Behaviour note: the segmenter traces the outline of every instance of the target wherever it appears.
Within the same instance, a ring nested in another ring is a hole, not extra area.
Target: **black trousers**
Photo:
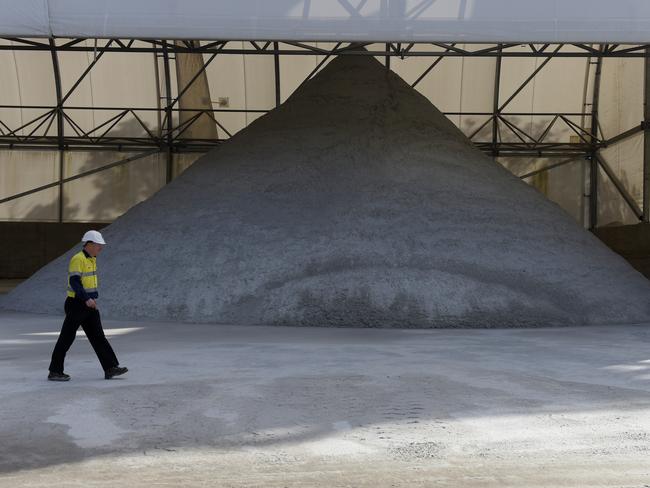
[[[49,371],[63,374],[65,356],[75,339],[78,328],[82,327],[98,358],[103,369],[106,370],[119,364],[116,355],[105,336],[101,323],[99,311],[88,307],[80,300],[68,297],[64,305],[66,316],[58,339],[53,351]]]

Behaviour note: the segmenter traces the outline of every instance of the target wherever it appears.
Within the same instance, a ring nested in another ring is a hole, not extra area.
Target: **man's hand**
[[[96,301],[94,299],[90,298],[85,303],[89,308],[96,309],[97,307]]]

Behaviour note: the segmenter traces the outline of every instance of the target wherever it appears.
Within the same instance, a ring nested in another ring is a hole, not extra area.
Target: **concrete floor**
[[[65,370],[74,377],[68,384],[45,381],[50,354],[62,317],[0,312],[0,487],[89,486],[119,486],[322,487],[446,486],[453,487],[649,487],[650,479],[650,326],[499,330],[404,330],[276,328],[108,322],[104,326],[121,360],[131,371],[123,378],[105,382],[88,342],[80,336],[69,354]]]

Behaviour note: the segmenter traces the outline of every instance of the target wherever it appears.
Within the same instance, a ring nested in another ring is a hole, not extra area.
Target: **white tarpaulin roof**
[[[650,0],[310,0],[16,0],[0,0],[0,37],[56,37],[249,40],[384,41],[542,42],[650,43]]]

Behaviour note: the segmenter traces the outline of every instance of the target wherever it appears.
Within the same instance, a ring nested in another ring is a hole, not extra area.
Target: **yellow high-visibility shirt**
[[[68,270],[68,283],[67,296],[74,298],[76,295],[70,281],[72,277],[79,276],[84,290],[89,298],[98,298],[98,284],[96,258],[88,255],[82,250],[71,258]]]

